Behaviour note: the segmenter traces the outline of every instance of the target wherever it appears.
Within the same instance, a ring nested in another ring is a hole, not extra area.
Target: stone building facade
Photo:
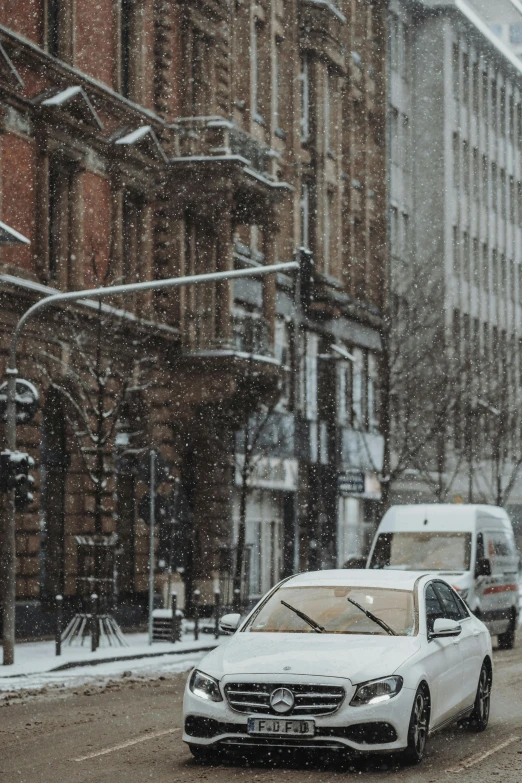
[[[237,533],[241,489],[235,468],[241,461],[240,421],[280,393],[281,399],[272,407],[247,495],[244,600],[253,598],[291,570],[336,565],[363,551],[374,519],[382,460],[378,397],[382,318],[386,302],[386,3],[382,0],[262,0],[258,3],[218,0],[97,0],[31,0],[31,14],[23,2],[0,4],[1,219],[31,239],[31,248],[1,248],[2,356],[17,317],[40,295],[104,282],[146,280],[302,259],[300,304],[296,308],[296,282],[290,275],[191,287],[110,302],[103,309],[110,346],[122,356],[137,339],[156,360],[151,386],[145,391],[130,390],[127,411],[107,452],[107,487],[103,527],[106,537],[117,533],[117,589],[122,613],[145,603],[148,533],[139,503],[147,487],[135,465],[138,455],[154,443],[178,479],[174,566],[178,566],[188,599],[196,583],[207,602],[219,580],[227,590]],[[93,532],[92,492],[60,401],[38,367],[44,355],[67,366],[71,349],[66,317],[59,311],[28,325],[20,350],[21,374],[39,386],[42,404],[33,424],[19,428],[19,444],[38,459],[40,477],[35,505],[18,518],[18,596],[24,628],[62,591],[72,607],[78,599],[81,545]],[[92,307],[76,305],[75,318],[90,335],[98,315]],[[158,572],[166,566],[158,553]]]

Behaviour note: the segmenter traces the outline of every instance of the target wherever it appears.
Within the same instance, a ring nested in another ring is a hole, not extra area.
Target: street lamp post
[[[54,294],[38,301],[29,308],[18,321],[12,336],[8,360],[7,375],[7,417],[6,438],[9,451],[16,451],[17,440],[16,425],[16,401],[17,355],[18,340],[25,325],[32,316],[47,307],[64,302],[103,298],[108,296],[123,295],[158,289],[179,287],[194,284],[239,278],[259,276],[298,269],[299,265],[297,261],[293,261],[274,265],[150,281]],[[15,628],[16,571],[15,489],[8,491],[4,524],[3,591],[2,611],[3,615],[3,665],[14,664]]]

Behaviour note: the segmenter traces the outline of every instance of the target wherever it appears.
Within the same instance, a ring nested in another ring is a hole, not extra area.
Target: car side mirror
[[[460,635],[462,631],[462,628],[459,622],[445,618],[438,618],[434,621],[433,630],[429,636],[430,640],[436,638],[456,637]]]
[[[476,572],[476,577],[485,576],[491,576],[492,572],[491,565],[491,561],[487,558],[483,557],[478,559],[476,565],[475,574]]]
[[[241,617],[239,613],[231,613],[223,616],[220,620],[219,626],[221,631],[225,634],[233,634],[237,629],[239,625]]]

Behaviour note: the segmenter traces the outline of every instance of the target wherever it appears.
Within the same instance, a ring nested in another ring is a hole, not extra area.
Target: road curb
[[[0,682],[8,679],[34,676],[54,672],[62,671],[78,667],[93,666],[109,663],[123,661],[130,661],[148,658],[154,658],[169,655],[178,655],[191,654],[199,652],[207,652],[215,649],[218,645],[214,644],[203,647],[192,648],[180,650],[173,650],[149,653],[142,653],[134,655],[124,655],[93,659],[86,659],[78,661],[71,661],[44,671],[25,673],[4,675],[0,675]]]

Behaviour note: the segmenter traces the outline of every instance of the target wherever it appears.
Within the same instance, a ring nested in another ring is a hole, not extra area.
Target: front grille
[[[284,715],[303,715],[316,716],[329,714],[335,712],[340,706],[345,696],[345,692],[342,687],[334,686],[296,684],[262,683],[226,683],[225,692],[229,705],[233,710],[244,713],[257,714],[272,714],[282,717],[280,713],[276,713],[270,706],[270,696],[273,691],[279,688],[286,688],[293,693],[295,701],[293,708]]]

